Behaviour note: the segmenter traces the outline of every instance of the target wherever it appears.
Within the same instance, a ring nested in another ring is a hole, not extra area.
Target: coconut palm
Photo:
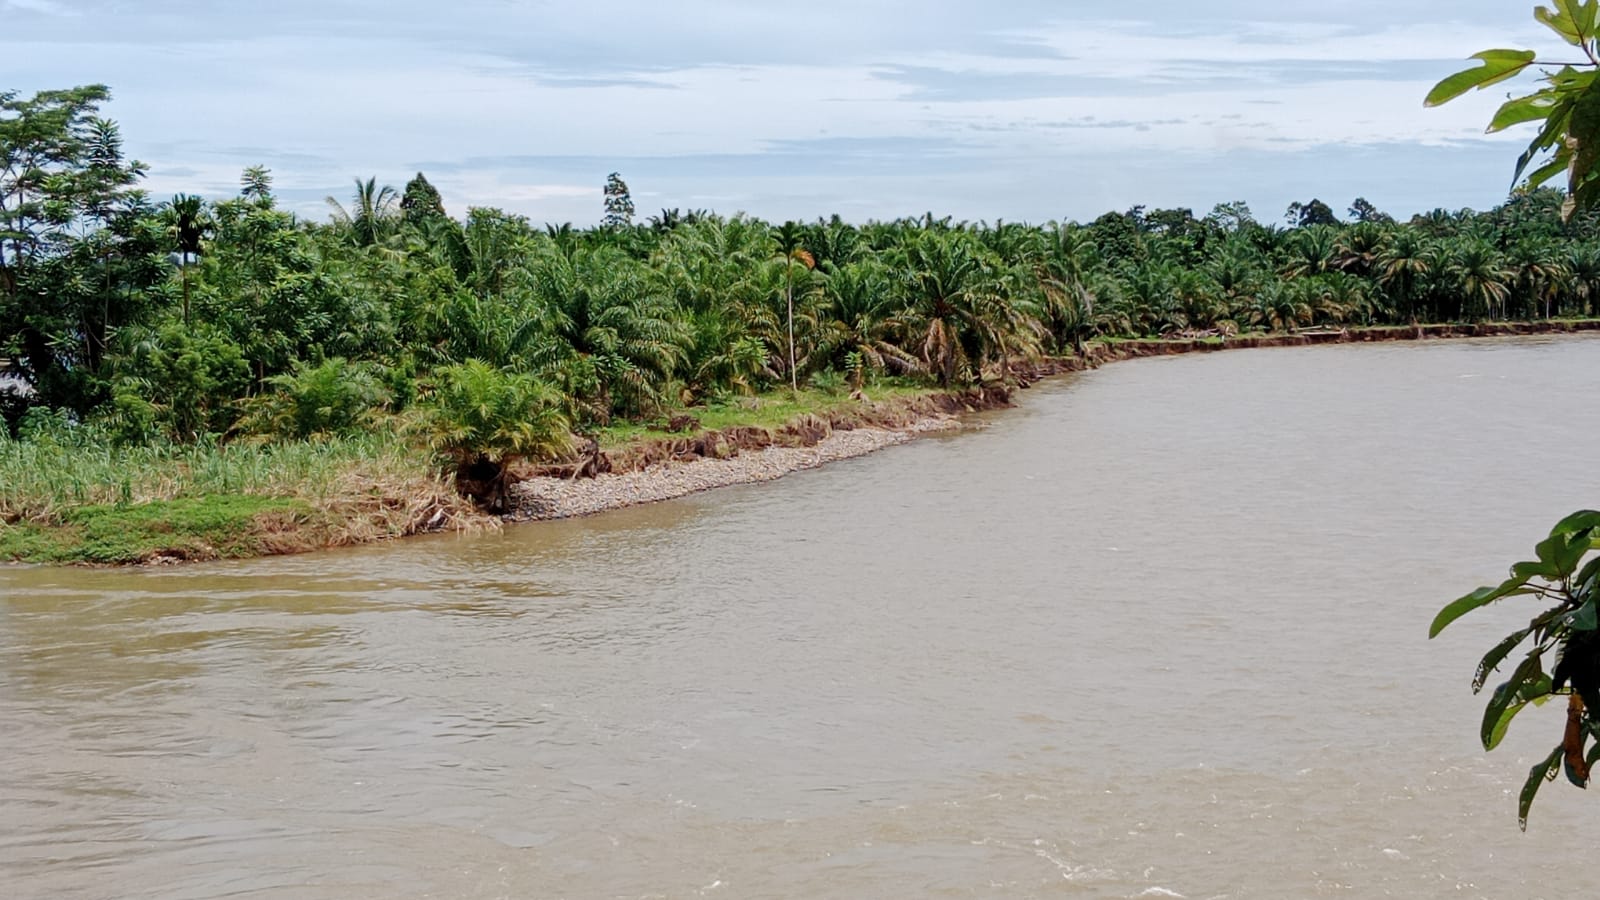
[[[353,243],[360,247],[370,247],[380,244],[395,232],[399,219],[399,206],[400,196],[393,187],[388,185],[378,186],[375,177],[365,180],[355,178],[355,191],[348,209],[331,196],[324,200],[330,206],[335,223],[345,231]]]

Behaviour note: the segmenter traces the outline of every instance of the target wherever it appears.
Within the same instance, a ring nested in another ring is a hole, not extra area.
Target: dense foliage
[[[957,222],[932,216],[855,225],[836,218],[773,225],[753,218],[667,210],[636,224],[625,184],[613,173],[604,194],[604,226],[540,226],[495,208],[473,208],[452,219],[440,194],[420,172],[400,191],[366,178],[319,223],[281,209],[266,169],[246,169],[236,196],[211,201],[184,194],[159,203],[137,189],[144,167],[124,157],[116,126],[98,114],[109,93],[99,86],[36,95],[0,94],[0,353],[29,390],[6,405],[13,433],[27,405],[55,409],[127,443],[305,436],[385,426],[382,413],[431,415],[433,434],[513,434],[528,421],[589,432],[615,420],[649,420],[683,404],[781,386],[798,388],[820,375],[859,386],[886,373],[956,386],[1003,378],[1012,361],[1081,350],[1090,338],[1285,330],[1370,324],[1593,315],[1600,300],[1600,251],[1594,219],[1563,220],[1558,191],[1529,192],[1490,212],[1440,210],[1400,223],[1359,199],[1344,222],[1321,200],[1293,204],[1285,226],[1258,221],[1243,203],[1221,204],[1209,213],[1139,207],[1084,223]],[[519,378],[517,398],[545,398],[529,409],[497,407],[510,421],[439,423],[439,408],[467,408],[441,385],[490,387],[485,370]],[[562,447],[565,435],[521,435],[518,447]]]

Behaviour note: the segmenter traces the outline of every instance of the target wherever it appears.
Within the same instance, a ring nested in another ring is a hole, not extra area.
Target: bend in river
[[[1526,612],[1499,609],[1426,642],[1427,624],[1441,603],[1499,575],[1565,512],[1595,503],[1588,449],[1600,444],[1600,339],[1570,338],[1269,350],[1136,361],[1041,384],[978,431],[937,438],[785,479],[592,518],[327,554],[145,571],[0,569],[0,870],[8,897],[788,897],[795,896],[1574,897],[1600,892],[1589,855],[1590,798],[1558,784],[1541,795],[1527,837],[1516,830],[1514,796],[1529,765],[1559,738],[1559,710],[1524,716],[1503,748],[1486,757],[1475,741],[1481,702],[1466,690],[1476,657]]]

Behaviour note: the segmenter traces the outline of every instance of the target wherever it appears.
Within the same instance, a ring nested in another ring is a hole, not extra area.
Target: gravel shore
[[[894,430],[867,428],[834,432],[813,446],[801,448],[772,447],[760,450],[747,450],[729,459],[700,459],[655,465],[641,471],[579,479],[536,477],[518,483],[512,490],[513,512],[506,517],[509,521],[539,521],[583,516],[613,509],[667,500],[719,487],[774,480],[792,472],[813,468],[838,460],[860,456],[907,441],[919,434],[961,427],[957,419],[942,416],[919,421],[906,428]]]

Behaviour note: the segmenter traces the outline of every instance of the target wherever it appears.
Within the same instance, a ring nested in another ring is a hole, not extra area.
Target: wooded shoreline
[[[84,507],[109,521],[105,527],[127,529],[145,512],[157,537],[148,549],[129,559],[84,561],[51,556],[52,542],[94,539],[73,532],[83,524],[70,515],[58,526],[28,522],[0,523],[0,553],[12,560],[90,564],[157,564],[294,554],[451,530],[466,533],[521,523],[587,516],[740,484],[758,483],[901,444],[923,434],[959,428],[964,414],[1014,406],[1019,392],[1046,377],[1086,371],[1124,360],[1243,349],[1360,343],[1600,333],[1600,319],[1372,327],[1274,334],[1093,341],[1081,356],[1047,358],[1012,366],[1013,383],[965,390],[934,389],[876,399],[867,394],[801,415],[773,428],[743,424],[640,439],[596,449],[596,458],[583,474],[558,473],[558,467],[524,467],[512,492],[513,506],[504,516],[489,516],[451,499],[442,482],[422,491],[399,479],[365,485],[366,502],[350,503],[346,497],[323,508],[275,497],[243,494],[113,508]],[[211,538],[162,519],[190,513],[201,502],[233,510],[233,520],[214,522],[217,532]],[[164,547],[159,536],[165,530],[174,536]],[[379,527],[369,522],[375,515],[384,520]]]

